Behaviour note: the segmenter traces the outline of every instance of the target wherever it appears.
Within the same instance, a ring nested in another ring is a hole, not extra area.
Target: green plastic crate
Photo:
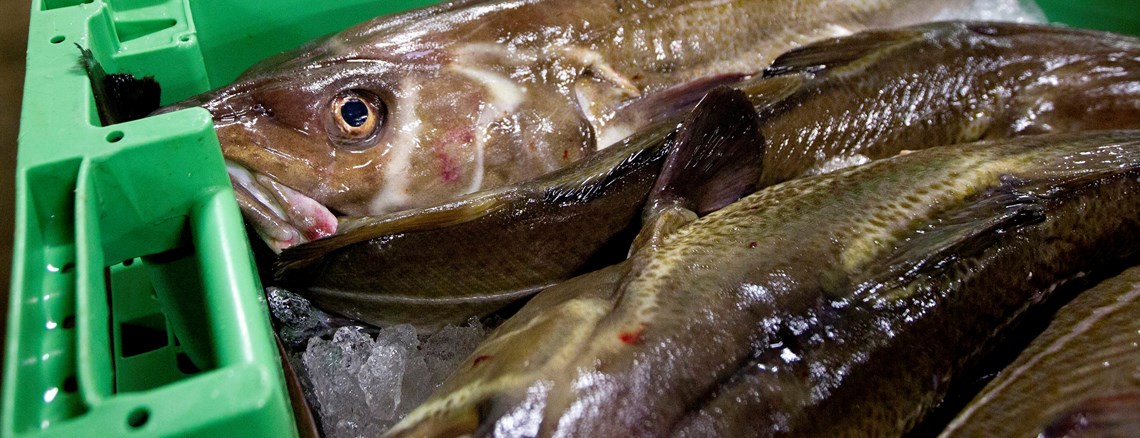
[[[16,235],[0,416],[0,436],[47,436],[296,435],[263,298],[209,115],[203,110],[188,110],[101,128],[75,43],[90,49],[107,70],[155,76],[163,86],[163,103],[169,103],[229,82],[256,60],[373,16],[431,3],[435,0],[243,1],[207,0],[33,0],[16,180]],[[1140,13],[1131,0],[1038,0],[1050,19],[1074,25],[1140,34]]]
[[[1140,35],[1140,2],[1133,0],[1035,0],[1050,21],[1061,23],[1076,27],[1083,27],[1136,35]]]
[[[297,436],[261,288],[209,114],[198,108],[111,126],[101,127],[76,44],[90,49],[107,70],[155,76],[162,85],[164,105],[226,83],[259,59],[376,15],[425,4],[433,1],[345,0],[335,2],[188,0],[33,0],[30,21],[27,66],[16,178],[15,244],[4,369],[0,436]]]

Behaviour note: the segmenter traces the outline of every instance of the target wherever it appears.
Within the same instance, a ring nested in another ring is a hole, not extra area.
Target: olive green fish
[[[969,365],[987,352],[989,340],[1059,285],[1135,251],[1140,238],[1140,132],[1106,132],[1042,136],[927,149],[820,176],[807,177],[768,187],[676,230],[654,248],[643,248],[627,261],[543,290],[486,340],[436,394],[388,432],[390,436],[506,435],[511,436],[772,436],[881,436],[903,434],[924,416]]]
[[[330,310],[378,325],[406,322],[427,326],[457,323],[624,256],[648,195],[652,205],[644,212],[646,222],[668,229],[689,217],[672,218],[671,201],[650,192],[653,185],[688,185],[713,191],[702,207],[682,206],[701,215],[753,188],[932,146],[1035,133],[1138,127],[1140,118],[1140,40],[1111,34],[1047,26],[1000,23],[950,22],[863,33],[812,44],[779,56],[766,76],[733,84],[744,91],[760,113],[759,130],[765,145],[762,162],[757,168],[728,170],[717,176],[695,171],[719,162],[699,155],[702,150],[724,155],[715,168],[727,168],[723,160],[749,166],[748,152],[761,150],[756,145],[731,150],[723,144],[687,144],[682,149],[698,156],[679,154],[658,174],[671,150],[664,148],[669,118],[590,158],[536,180],[476,193],[444,205],[380,216],[344,220],[338,235],[283,251],[279,266],[290,287]],[[701,118],[714,125],[741,118],[716,112],[745,113],[727,104],[712,104]],[[735,135],[727,125],[719,137],[722,143],[744,143],[743,124]],[[656,101],[674,109],[686,107],[684,96],[659,97]],[[651,245],[659,230],[647,229],[641,245]],[[737,181],[758,174],[755,185],[740,186]]]
[[[1134,267],[1081,293],[1059,309],[1047,328],[1009,365],[998,374],[953,421],[941,435],[947,437],[1000,436],[1004,437],[1075,436],[1134,436],[1140,428],[1140,267]]]
[[[760,72],[780,52],[811,41],[878,26],[907,24],[925,20],[949,6],[960,6],[964,0],[733,0],[696,2],[676,0],[502,0],[494,1],[457,1],[369,21],[257,64],[234,83],[174,105],[161,111],[200,106],[210,110],[243,213],[272,248],[280,249],[335,233],[339,216],[374,215],[439,204],[470,193],[528,179],[561,168],[640,129],[663,108],[651,102],[656,94],[689,94],[693,102],[717,84]],[[652,114],[631,114],[623,108],[641,99],[650,101],[635,108],[654,110]]]

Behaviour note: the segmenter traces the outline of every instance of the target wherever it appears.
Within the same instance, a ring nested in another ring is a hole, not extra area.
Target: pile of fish
[[[1134,261],[1140,238],[1140,65],[1140,38],[1042,25],[970,21],[927,22],[954,2],[898,1],[547,2],[453,2],[362,24],[256,66],[234,84],[162,110],[201,106],[211,110],[244,214],[278,256],[275,279],[327,311],[378,326],[411,324],[427,332],[523,304],[469,355],[433,395],[388,432],[392,436],[508,435],[895,436],[912,433],[976,383],[1036,321],[1057,317],[943,432],[949,436],[1117,432],[1140,426],[1135,271],[1071,298],[1092,280],[1112,276]]]

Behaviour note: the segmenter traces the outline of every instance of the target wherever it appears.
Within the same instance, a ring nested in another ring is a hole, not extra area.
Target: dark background
[[[8,298],[10,285],[11,258],[13,250],[14,188],[14,176],[16,160],[16,147],[24,73],[28,19],[30,2],[26,0],[0,0],[0,74],[0,322],[0,344],[3,344],[4,334],[7,323]],[[3,349],[0,349],[0,361],[3,357]]]

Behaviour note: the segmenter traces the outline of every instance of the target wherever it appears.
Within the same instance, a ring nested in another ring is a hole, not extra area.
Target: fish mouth
[[[285,249],[299,244],[333,235],[337,231],[338,219],[330,210],[319,202],[269,177],[250,170],[242,165],[227,159],[225,165],[235,191],[235,195],[242,213],[265,243],[275,252],[279,253]]]

